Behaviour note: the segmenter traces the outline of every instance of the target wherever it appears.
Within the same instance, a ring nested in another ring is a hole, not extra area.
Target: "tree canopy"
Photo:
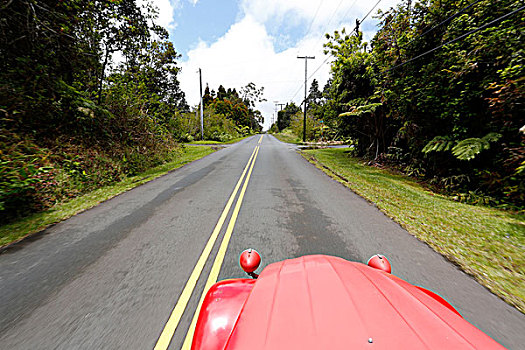
[[[524,166],[525,162],[524,133],[519,131],[524,124],[523,113],[524,94],[523,83],[525,68],[523,27],[524,15],[517,2],[504,0],[496,3],[485,0],[475,1],[439,0],[417,1],[405,0],[394,8],[378,14],[380,21],[379,30],[370,43],[364,42],[360,30],[347,33],[345,29],[326,35],[325,52],[333,57],[330,80],[323,91],[322,107],[312,109],[313,116],[324,121],[341,139],[352,139],[357,155],[401,166],[407,173],[419,176],[450,193],[462,193],[472,201],[524,204],[525,200]]]
[[[255,104],[264,101],[263,95],[264,87],[258,89],[254,83],[250,83],[240,89],[240,95],[234,87],[226,89],[223,85],[219,86],[216,94],[206,86],[203,97],[203,104],[205,108],[210,107],[218,114],[220,114],[233,121],[238,127],[247,127],[256,131],[262,130],[262,124],[264,121],[261,112],[255,109]]]
[[[180,133],[174,120],[189,109],[178,81],[178,55],[168,37],[167,31],[155,24],[157,11],[148,1],[140,5],[135,0],[93,1],[89,0],[49,1],[20,0],[1,2],[0,8],[0,209],[3,219],[48,207],[54,203],[158,164],[171,158],[176,147],[176,139]]]

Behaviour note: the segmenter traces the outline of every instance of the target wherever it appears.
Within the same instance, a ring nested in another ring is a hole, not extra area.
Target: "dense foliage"
[[[176,145],[169,121],[175,112],[188,109],[177,79],[178,68],[176,64],[177,55],[171,42],[167,41],[167,32],[153,23],[156,17],[155,9],[147,5],[141,7],[133,0],[103,1],[68,0],[46,0],[3,1],[0,8],[0,209],[3,223],[17,216],[48,208],[56,203],[138,172],[172,158]]]
[[[253,83],[250,83],[246,86],[241,88],[241,95],[233,88],[226,89],[220,84],[217,93],[206,86],[203,96],[204,121],[203,134],[205,140],[210,140],[224,142],[251,134],[262,130],[263,117],[260,112],[254,108],[256,102],[265,101],[262,96],[264,88],[257,89]],[[175,121],[177,133],[177,139],[190,142],[201,139],[200,120],[199,112],[197,109],[196,113],[183,113],[177,117]]]
[[[282,110],[278,112],[277,117],[277,122],[276,122],[278,130],[283,130],[291,126],[291,122],[293,117],[297,115],[301,112],[301,109],[296,105],[292,102],[292,103],[286,105]]]
[[[462,200],[494,204],[512,203],[521,207],[525,202],[525,150],[524,146],[525,136],[520,130],[525,124],[523,83],[525,68],[523,24],[525,18],[522,10],[505,17],[501,17],[520,8],[520,2],[505,0],[494,2],[486,0],[471,1],[443,0],[413,1],[405,0],[395,8],[379,14],[380,22],[379,30],[369,45],[363,41],[359,30],[348,33],[343,30],[327,36],[326,52],[334,57],[331,67],[331,77],[323,92],[322,106],[312,109],[313,117],[324,121],[340,138],[353,140],[357,155],[401,166],[407,173],[418,176]]]
[[[156,25],[157,11],[148,1],[126,0],[7,0],[0,3],[0,224],[19,216],[48,208],[59,202],[170,160],[177,156],[178,141],[200,136],[198,116],[191,111],[179,86],[177,61],[179,57],[165,29]],[[262,90],[252,84],[243,90],[242,121],[220,111],[218,106],[209,106],[205,116],[205,138],[223,140],[249,133],[246,126],[259,130],[260,113],[252,108]]]
[[[264,120],[260,112],[254,108],[256,103],[266,101],[263,97],[264,87],[258,89],[254,83],[250,83],[240,89],[240,93],[234,88],[225,89],[221,84],[217,91],[211,90],[206,86],[203,98],[203,104],[205,108],[209,108],[219,115],[223,116],[232,121],[238,128],[247,128],[258,132],[262,130],[262,124]]]

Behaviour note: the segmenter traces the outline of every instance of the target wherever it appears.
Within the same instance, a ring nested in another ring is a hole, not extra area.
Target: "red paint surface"
[[[207,293],[200,312],[195,331],[191,349],[222,349],[227,341],[236,322],[242,307],[251,291],[256,280],[250,279],[233,279],[219,282],[213,285]]]
[[[449,309],[454,312],[461,317],[462,317],[458,311],[444,299],[442,297],[435,293],[427,289],[417,286],[415,287],[417,288],[433,298]]]
[[[248,250],[243,251],[240,256],[240,264],[242,268],[245,272],[250,273],[254,272],[259,266],[261,262],[261,258],[259,254],[256,250],[250,249],[246,249]]]
[[[217,334],[217,342],[199,343],[192,349],[247,349],[251,350],[266,349],[299,349],[303,350],[322,349],[505,349],[466,321],[443,299],[431,292],[412,285],[392,275],[359,263],[350,262],[339,258],[317,255],[288,260],[268,265],[257,280],[245,280],[256,284],[237,287],[233,281],[223,286],[229,288],[226,293],[218,294],[218,298],[214,300],[216,291],[208,293],[205,320],[199,320],[200,332],[209,332],[205,323],[210,322],[214,314],[220,315],[222,310],[231,310],[234,320],[233,331],[225,330]],[[227,294],[234,301],[223,307],[221,303]],[[235,297],[236,289],[239,296],[247,299],[244,304]],[[230,333],[224,342],[225,333]]]
[[[387,258],[381,255],[377,254],[376,254],[369,259],[367,263],[368,266],[384,271],[388,273],[391,273],[391,267],[390,263]]]

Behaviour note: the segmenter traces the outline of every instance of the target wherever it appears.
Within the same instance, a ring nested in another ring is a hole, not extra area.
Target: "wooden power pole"
[[[203,140],[204,139],[203,134],[203,103],[202,84],[202,77],[201,68],[199,68],[199,72],[200,88],[200,120],[201,136],[201,140]]]
[[[310,59],[315,59],[315,56],[297,56],[298,59],[304,59],[305,61],[305,86],[304,109],[303,130],[303,142],[306,142],[306,127],[307,107],[307,60]]]

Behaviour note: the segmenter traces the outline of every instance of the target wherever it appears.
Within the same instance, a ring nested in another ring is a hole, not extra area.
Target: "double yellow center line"
[[[187,305],[208,258],[233,204],[235,198],[244,179],[245,180],[236,203],[218,252],[209,275],[191,324],[183,345],[182,350],[190,349],[196,323],[204,297],[209,289],[217,280],[232,233],[236,222],[247,187],[259,150],[264,135],[261,135],[257,145],[251,155],[249,160],[244,169],[211,235],[188,280],[155,346],[155,350],[167,350],[176,329]]]

